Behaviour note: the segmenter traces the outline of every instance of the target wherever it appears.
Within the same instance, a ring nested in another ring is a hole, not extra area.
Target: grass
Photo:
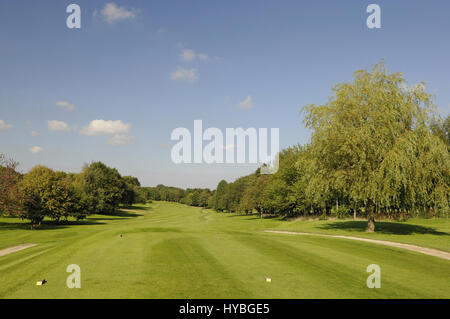
[[[13,218],[0,218],[0,249],[24,243],[35,243],[39,245],[0,258],[0,298],[450,298],[450,261],[404,250],[369,243],[322,237],[286,235],[260,232],[265,229],[288,230],[346,234],[398,241],[449,250],[449,228],[445,220],[414,220],[403,223],[378,223],[380,233],[365,235],[361,221],[283,221],[277,218],[260,219],[256,216],[244,216],[233,214],[222,214],[174,203],[156,202],[149,205],[126,210],[112,216],[95,215],[82,222],[59,225],[46,221],[41,229],[30,231],[25,223]],[[77,263],[81,268],[81,289],[67,289],[66,284],[66,266]],[[366,266],[374,263],[381,266],[381,289],[366,288]],[[43,286],[35,286],[36,281],[43,278],[49,282]],[[273,282],[267,283],[264,277],[270,277]]]
[[[335,235],[345,235],[398,242],[412,244],[425,247],[433,248],[445,251],[450,252],[450,223],[448,219],[444,218],[435,218],[429,219],[413,218],[406,222],[386,221],[376,221],[376,233],[366,233],[367,220],[296,220],[278,225],[277,230],[282,230],[330,234]]]

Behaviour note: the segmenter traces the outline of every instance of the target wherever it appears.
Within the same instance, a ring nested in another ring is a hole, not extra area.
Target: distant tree
[[[232,183],[228,184],[226,194],[226,199],[225,203],[226,203],[225,209],[230,212],[238,212],[239,210],[240,203],[245,189],[248,185],[248,181],[249,177],[245,175],[245,177],[238,178],[237,180]]]
[[[213,190],[210,195],[208,199],[207,206],[207,208],[214,209],[215,199],[215,190]]]
[[[297,207],[298,204],[296,196],[294,196],[294,185],[301,176],[298,172],[296,165],[297,160],[300,156],[301,148],[297,146],[283,150],[279,155],[279,168],[276,173],[269,175],[263,194],[263,201],[265,209],[270,212],[280,215],[293,215],[298,212]]]
[[[251,213],[255,210],[262,216],[266,209],[264,206],[264,192],[270,175],[261,175],[259,168],[255,174],[250,175],[248,182],[248,186],[244,190],[241,201],[239,206],[239,210],[247,214]]]
[[[193,194],[192,199],[192,204],[190,205],[195,206],[201,206],[200,201],[200,196],[201,190],[197,189],[195,189],[192,194]]]
[[[218,185],[215,193],[214,204],[214,209],[218,211],[222,211],[226,210],[228,206],[228,202],[227,193],[228,184],[225,180],[221,180]]]
[[[143,190],[141,190],[141,185],[138,179],[138,178],[131,176],[125,176],[121,178],[124,182],[124,186],[125,186],[123,193],[122,203],[129,206],[133,205],[135,203],[142,202],[144,201],[144,197]]]
[[[193,203],[194,203],[193,196],[194,198],[194,194],[193,192],[189,192],[182,198],[181,203],[182,203],[186,205],[194,206]]]
[[[208,207],[208,203],[211,196],[211,193],[209,189],[203,189],[200,194],[199,199],[199,206],[204,208]]]

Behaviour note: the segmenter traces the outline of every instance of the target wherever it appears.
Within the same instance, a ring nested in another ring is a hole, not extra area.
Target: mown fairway
[[[37,243],[35,247],[0,257],[0,298],[450,298],[450,261],[400,249],[342,239],[263,233],[263,229],[281,229],[350,235],[405,242],[450,251],[449,225],[446,220],[413,221],[406,223],[382,223],[379,234],[363,234],[364,222],[352,221],[326,221],[288,222],[277,219],[260,219],[256,216],[242,216],[231,214],[222,214],[174,203],[157,202],[131,211],[123,211],[115,216],[92,216],[83,222],[62,226],[47,224],[39,230],[29,231],[18,219],[0,218],[0,249],[26,243]],[[67,289],[66,284],[66,266],[77,263],[81,268],[81,289]],[[369,289],[366,285],[366,266],[377,263],[381,268],[381,289]],[[44,278],[49,282],[43,286],[36,286],[36,281]],[[271,277],[272,283],[266,282],[264,277]]]

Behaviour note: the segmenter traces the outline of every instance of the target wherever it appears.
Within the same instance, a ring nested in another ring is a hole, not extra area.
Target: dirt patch
[[[388,241],[371,239],[356,237],[341,235],[332,235],[312,233],[294,232],[286,231],[266,230],[263,232],[278,233],[285,234],[302,235],[317,236],[337,238],[355,240],[367,242],[404,249],[417,252],[436,257],[445,259],[450,261],[450,253],[443,251],[435,249],[418,246],[414,245]]]
[[[36,244],[22,244],[20,245],[11,247],[1,250],[0,251],[0,257],[3,256],[28,248],[38,245]]]

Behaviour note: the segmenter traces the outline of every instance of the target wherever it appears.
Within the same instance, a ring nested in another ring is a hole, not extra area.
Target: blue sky
[[[430,92],[436,95],[436,102],[443,117],[450,112],[450,63],[449,59],[450,3],[441,1],[163,1],[4,1],[0,2],[0,151],[19,161],[23,172],[40,163],[58,170],[78,172],[84,163],[99,160],[119,169],[122,174],[138,176],[143,185],[163,184],[185,187],[215,187],[220,179],[232,180],[252,171],[255,167],[238,165],[173,164],[170,157],[172,130],[178,127],[193,128],[194,119],[202,119],[204,127],[280,128],[280,147],[307,142],[310,134],[303,126],[299,112],[302,105],[327,102],[334,84],[350,80],[355,69],[367,68],[383,59],[391,72],[403,72],[411,84],[424,80]],[[366,25],[366,8],[371,2],[381,5],[382,29],[368,29]],[[66,6],[75,2],[81,6],[81,29],[67,29],[66,24]],[[111,134],[98,134],[95,127],[86,128],[93,120],[116,121],[121,122],[103,122],[120,131],[119,138]],[[250,95],[251,107],[239,107]]]

